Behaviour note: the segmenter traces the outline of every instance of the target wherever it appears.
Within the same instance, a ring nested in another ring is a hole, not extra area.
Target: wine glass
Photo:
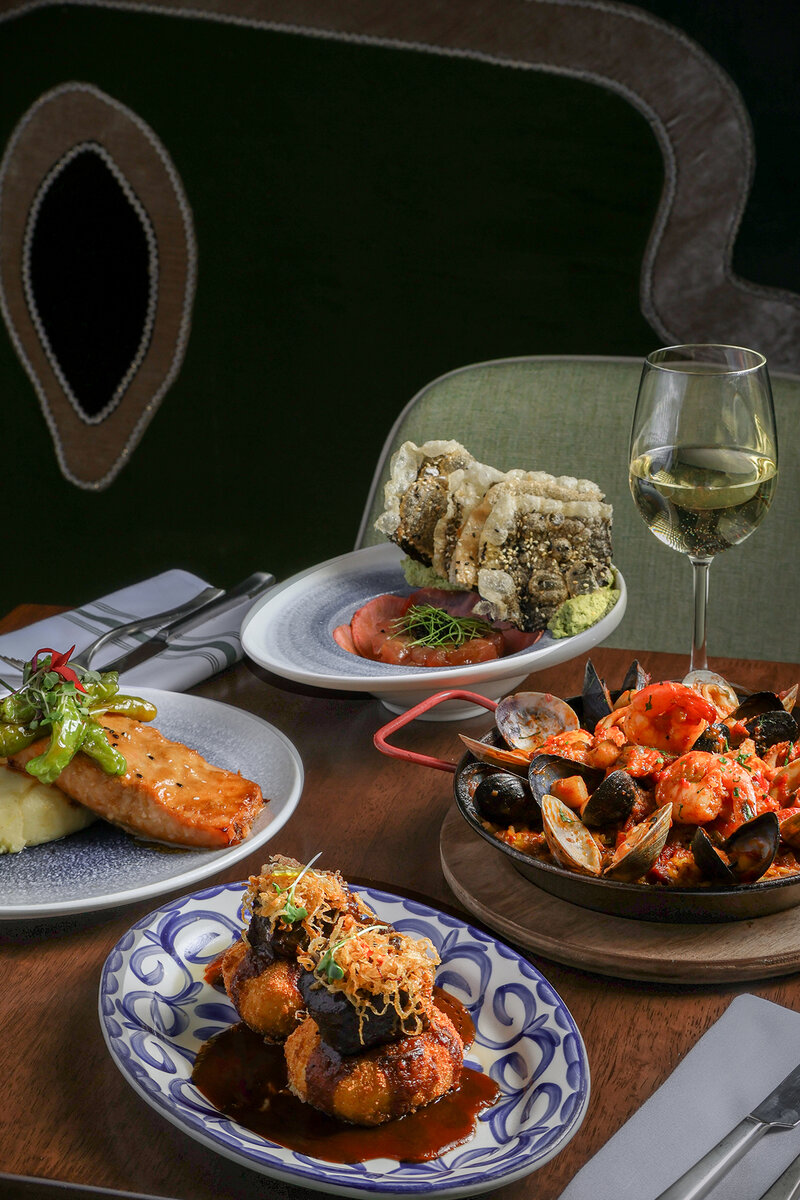
[[[693,568],[694,618],[690,670],[706,670],[706,617],[709,567],[714,556],[745,540],[763,520],[774,496],[778,467],[778,448],[771,388],[765,357],[755,351],[734,346],[698,344],[669,347],[652,352],[645,360],[633,419],[630,446],[630,488],[637,507],[648,528],[666,545],[688,556]]]

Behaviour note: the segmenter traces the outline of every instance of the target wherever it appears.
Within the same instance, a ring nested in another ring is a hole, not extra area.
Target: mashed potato
[[[26,847],[56,840],[84,828],[97,818],[94,813],[69,799],[55,787],[42,784],[26,773],[13,770],[0,761],[0,853],[16,853]]]

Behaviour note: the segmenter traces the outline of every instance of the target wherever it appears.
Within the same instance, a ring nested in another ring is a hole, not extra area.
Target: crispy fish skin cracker
[[[386,509],[375,525],[409,555],[430,565],[453,585],[478,591],[482,602],[475,612],[492,620],[508,621],[524,632],[542,631],[563,601],[605,587],[613,581],[611,538],[612,509],[597,484],[587,479],[514,469],[504,473],[476,461],[459,443],[430,441],[420,447],[406,441],[392,460],[391,477],[385,489]]]
[[[392,457],[390,475],[384,490],[385,511],[376,521],[376,528],[401,547],[408,556],[430,567],[434,552],[434,533],[437,523],[446,511],[448,496],[448,476],[475,461],[458,441],[427,441],[421,447],[410,441],[403,444]]]
[[[252,824],[265,802],[259,786],[236,773],[211,765],[197,752],[180,743],[169,741],[155,728],[120,715],[107,714],[100,720],[109,741],[126,757],[127,770],[124,776],[107,775],[93,760],[79,752],[57,778],[58,789],[107,820],[143,838],[184,845],[217,848],[237,845],[249,835]],[[47,738],[26,748],[9,760],[18,770],[47,747]]]

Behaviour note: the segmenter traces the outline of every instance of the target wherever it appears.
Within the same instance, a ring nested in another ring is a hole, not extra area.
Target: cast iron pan
[[[494,848],[507,856],[522,875],[541,889],[565,901],[596,911],[632,919],[676,923],[702,923],[747,920],[779,912],[800,904],[800,874],[783,879],[729,887],[669,887],[620,882],[609,879],[580,875],[558,866],[539,861],[501,842],[485,829],[472,799],[477,782],[489,769],[467,752],[457,764],[394,747],[386,741],[387,737],[429,708],[448,699],[468,699],[492,711],[497,703],[473,693],[455,690],[436,694],[381,728],[375,735],[375,745],[384,753],[454,773],[454,796],[459,811],[474,831]],[[489,743],[503,744],[499,734],[494,729],[479,740]],[[580,697],[568,701],[580,716],[582,704]]]

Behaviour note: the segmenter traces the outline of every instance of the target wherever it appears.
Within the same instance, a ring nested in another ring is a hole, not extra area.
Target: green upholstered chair
[[[356,545],[367,546],[382,540],[372,525],[380,512],[391,455],[402,442],[444,438],[458,439],[479,459],[503,469],[519,467],[594,479],[614,506],[614,558],[628,585],[628,609],[609,644],[641,650],[688,652],[691,633],[691,571],[687,558],[668,549],[649,533],[635,509],[627,484],[627,455],[631,420],[641,369],[640,358],[519,357],[480,363],[447,373],[426,386],[409,402],[390,432],[377,467]],[[748,541],[717,558],[711,570],[708,650],[711,656],[736,656],[800,662],[800,630],[796,618],[800,568],[794,536],[800,492],[800,377],[772,373],[780,446],[780,476],[775,501],[764,523]]]

